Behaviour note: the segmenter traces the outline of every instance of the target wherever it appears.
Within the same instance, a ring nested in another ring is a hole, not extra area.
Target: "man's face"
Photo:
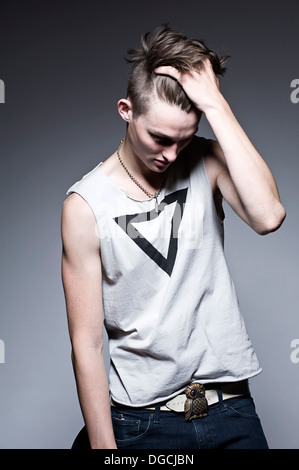
[[[149,169],[156,172],[163,172],[175,161],[182,149],[188,145],[197,131],[201,115],[193,111],[187,113],[177,106],[171,105],[154,97],[146,113],[139,116],[135,119],[132,113],[128,128],[127,138],[131,148],[136,158]]]

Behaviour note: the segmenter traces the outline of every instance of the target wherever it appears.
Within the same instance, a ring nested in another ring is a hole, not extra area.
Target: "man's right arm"
[[[72,358],[79,399],[91,446],[93,448],[116,448],[111,419],[108,384],[103,353],[103,319],[102,296],[102,278],[99,237],[96,230],[96,223],[93,213],[84,199],[74,192],[64,201],[62,212],[61,229],[63,249],[62,256],[62,278],[65,295],[69,330],[72,347]]]

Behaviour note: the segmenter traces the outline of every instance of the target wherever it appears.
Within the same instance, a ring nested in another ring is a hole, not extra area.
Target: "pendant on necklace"
[[[158,196],[155,196],[155,212],[158,213],[159,212],[158,201]]]

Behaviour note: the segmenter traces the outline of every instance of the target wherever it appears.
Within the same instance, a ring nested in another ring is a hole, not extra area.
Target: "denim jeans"
[[[255,406],[252,397],[239,397],[223,401],[220,395],[220,402],[210,406],[208,416],[190,421],[185,421],[184,413],[179,413],[171,411],[161,411],[159,405],[155,406],[155,410],[137,409],[125,407],[112,407],[111,412],[116,441],[118,449],[267,449],[268,445],[258,416],[255,410]],[[73,448],[82,448],[88,446],[88,440],[85,427],[81,432],[74,443]]]

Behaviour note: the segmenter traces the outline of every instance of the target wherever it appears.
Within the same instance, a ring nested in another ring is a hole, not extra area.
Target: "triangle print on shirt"
[[[178,244],[178,231],[183,215],[188,188],[184,188],[176,191],[166,196],[161,202],[158,207],[158,213],[154,209],[150,211],[133,214],[119,216],[113,219],[136,244],[147,255],[162,269],[170,276],[172,272],[177,254]]]

